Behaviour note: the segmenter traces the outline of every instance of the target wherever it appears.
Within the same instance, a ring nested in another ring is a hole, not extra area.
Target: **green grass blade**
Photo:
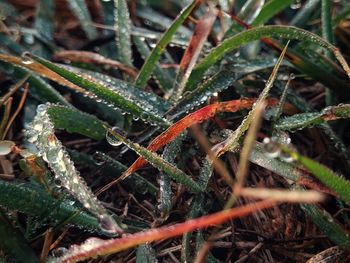
[[[49,194],[26,183],[8,182],[0,180],[0,189],[2,194],[0,196],[0,205],[9,209],[22,212],[34,216],[46,216],[51,219],[60,222],[64,221],[74,215],[71,220],[70,223],[76,226],[93,230],[100,230],[98,222],[96,218],[85,212],[80,210],[82,209],[71,205],[71,201],[58,200],[49,195]]]
[[[54,1],[52,0],[40,0],[37,7],[34,26],[38,33],[40,37],[47,41],[51,42],[53,41],[54,27],[53,20],[54,22]]]
[[[328,107],[319,112],[306,113],[296,114],[292,116],[281,119],[275,124],[275,128],[281,130],[287,130],[292,131],[299,130],[316,125],[330,121],[342,118],[350,118],[350,104],[340,104],[342,105]]]
[[[165,92],[171,89],[173,84],[173,81],[171,77],[166,70],[164,70],[160,67],[159,63],[155,63],[154,74],[155,79],[159,82],[160,88]],[[151,52],[147,45],[142,39],[142,38],[138,36],[133,36],[133,41],[139,53],[140,53],[143,58],[147,58],[151,53]]]
[[[150,55],[147,59],[142,67],[136,80],[135,81],[135,85],[138,87],[143,88],[146,84],[149,78],[153,71],[156,64],[167,45],[171,40],[173,36],[177,30],[187,18],[198,4],[202,1],[199,0],[194,0],[191,4],[184,8],[177,18],[175,19],[173,23],[164,34],[155,47],[152,51]]]
[[[50,105],[48,108],[48,113],[54,125],[55,129],[64,129],[71,133],[78,133],[93,139],[97,140],[101,140],[105,138],[106,131],[104,127],[105,123],[104,123],[94,116],[80,111],[74,108],[57,105]]]
[[[154,250],[151,245],[147,244],[142,245],[138,246],[136,253],[136,263],[153,263],[158,262],[156,256],[156,254]]]
[[[264,102],[267,97],[269,92],[273,85],[274,80],[275,80],[280,66],[282,62],[288,46],[288,43],[283,50],[267,82],[265,87],[251,110],[241,123],[239,127],[237,128],[233,134],[222,143],[219,144],[219,148],[215,150],[216,154],[219,156],[228,151],[235,151],[238,145],[239,145],[239,141],[245,132],[249,127],[257,111],[257,106]]]
[[[116,31],[116,41],[118,52],[118,59],[124,64],[130,66],[133,64],[130,34],[131,26],[130,16],[126,0],[114,0],[114,14],[115,24],[114,24]]]
[[[39,260],[27,241],[20,231],[12,226],[9,220],[3,211],[0,210],[0,250],[17,262],[22,263],[38,263]]]
[[[350,248],[350,237],[348,231],[342,227],[339,223],[337,223],[329,213],[315,205],[309,204],[301,204],[301,207],[312,220],[314,224],[318,226],[329,238],[333,242],[343,248],[348,249]]]
[[[348,204],[350,204],[350,182],[343,177],[337,174],[325,166],[307,157],[305,157],[283,146],[281,150],[290,155],[292,159],[302,166],[308,170],[324,184],[330,188],[333,191],[343,200]]]
[[[108,105],[119,108],[125,112],[133,114],[135,118],[140,118],[145,121],[158,124],[166,128],[169,124],[167,120],[160,116],[156,108],[152,106],[152,101],[157,101],[156,97],[152,98],[150,102],[140,104],[134,94],[130,91],[126,95],[126,91],[119,88],[111,89],[113,87],[111,84],[110,88],[106,87],[105,83],[97,80],[86,74],[79,74],[77,71],[73,72],[71,67],[67,67],[59,66],[49,61],[33,55],[30,55],[32,59],[54,72],[75,85],[84,88],[91,97],[98,100],[98,99]],[[112,81],[112,78],[106,77],[105,82]]]
[[[293,27],[285,26],[276,26],[272,25],[270,26],[264,26],[250,29],[225,40],[220,45],[215,48],[201,61],[197,65],[194,69],[188,81],[187,90],[192,90],[196,87],[196,83],[200,81],[207,70],[212,66],[219,61],[228,53],[238,48],[243,46],[252,41],[258,40],[262,38],[283,38],[289,40],[293,39],[303,41],[309,41],[318,45],[332,52],[334,52],[338,49],[320,37],[308,31],[301,29]]]
[[[168,162],[163,159],[158,155],[154,152],[150,151],[136,143],[134,143],[121,135],[115,132],[108,128],[108,132],[109,134],[105,137],[111,137],[111,140],[115,140],[120,141],[133,150],[139,155],[141,156],[158,169],[162,171],[179,183],[189,188],[190,191],[197,193],[203,191],[198,184],[186,174],[182,171]]]
[[[301,27],[305,26],[305,25],[312,14],[316,12],[316,11],[319,7],[319,4],[320,0],[308,0],[304,5],[298,12],[295,16],[290,23],[290,25],[295,26]]]
[[[82,28],[86,34],[89,40],[93,40],[97,37],[97,33],[95,28],[92,26],[92,22],[90,14],[88,9],[84,0],[70,0],[72,1],[68,1],[68,5],[71,10],[80,23]]]
[[[266,3],[263,7],[259,14],[252,23],[251,26],[253,26],[253,27],[262,25],[265,23],[274,16],[282,11],[286,8],[290,6],[294,1],[295,0],[271,0]]]

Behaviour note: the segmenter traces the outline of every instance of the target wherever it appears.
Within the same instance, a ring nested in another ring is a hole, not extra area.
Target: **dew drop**
[[[286,152],[282,151],[279,156],[280,158],[281,159],[286,162],[290,163],[294,161],[293,157],[289,154]]]
[[[271,158],[275,158],[279,156],[281,151],[280,147],[279,146],[276,142],[272,141],[271,139],[266,137],[263,141],[263,150],[265,151],[265,155]]]
[[[113,146],[119,146],[123,143],[121,141],[116,138],[113,134],[108,131],[106,133],[106,139],[109,144]],[[121,135],[124,136],[124,132],[119,128],[115,126],[111,130],[116,133]]]
[[[23,52],[21,56],[21,62],[26,65],[32,64],[33,62],[33,61],[30,57],[30,53],[28,52]]]

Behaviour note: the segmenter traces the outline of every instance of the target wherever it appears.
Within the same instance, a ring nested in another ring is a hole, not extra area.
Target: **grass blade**
[[[94,27],[91,26],[92,22],[90,14],[88,9],[84,0],[71,0],[73,1],[68,1],[68,4],[71,10],[76,17],[79,21],[81,25],[82,28],[86,34],[89,40],[93,40],[97,37],[97,33]]]
[[[324,109],[320,112],[304,113],[298,114],[288,117],[286,117],[280,120],[275,124],[275,128],[279,130],[285,130],[294,131],[303,129],[308,127],[312,127],[316,125],[330,121],[335,120],[342,118],[350,118],[350,104],[342,104],[337,106],[330,106]]]
[[[92,238],[87,240],[79,246],[74,244],[61,258],[52,258],[52,262],[57,262],[66,263],[79,261],[100,255],[106,255],[118,252],[137,245],[158,240],[162,240],[181,235],[185,233],[213,225],[219,224],[231,219],[245,216],[250,214],[276,205],[275,201],[266,200],[239,207],[194,219],[187,220],[183,223],[176,224],[169,227],[166,226],[161,228],[151,230],[125,236],[119,239],[112,239],[104,241],[100,239]],[[84,246],[89,245],[89,249],[84,249]]]
[[[266,3],[261,10],[259,14],[254,20],[251,25],[253,26],[253,27],[262,25],[272,18],[274,16],[279,13],[292,4],[294,0],[271,0]]]
[[[116,31],[116,41],[118,52],[118,59],[124,64],[128,66],[132,66],[132,57],[131,40],[130,35],[131,25],[130,16],[126,0],[114,0],[114,14],[115,24],[114,24]]]
[[[145,86],[149,78],[153,71],[156,64],[167,45],[171,40],[173,36],[177,30],[187,18],[191,13],[197,5],[198,6],[201,2],[201,0],[194,0],[191,4],[184,8],[177,18],[175,19],[173,23],[164,34],[155,47],[152,51],[150,55],[145,62],[140,71],[135,83],[136,86],[142,88]]]
[[[262,38],[273,38],[277,37],[289,40],[293,39],[303,41],[309,41],[326,49],[335,54],[337,59],[343,67],[347,75],[349,71],[344,63],[344,58],[339,53],[338,49],[320,37],[306,30],[288,26],[263,26],[261,27],[253,28],[238,34],[222,42],[219,46],[215,48],[201,61],[197,64],[188,80],[187,90],[193,90],[197,82],[201,80],[206,71],[213,65],[223,58],[227,53],[233,51],[233,50],[243,46],[252,41],[258,40]]]

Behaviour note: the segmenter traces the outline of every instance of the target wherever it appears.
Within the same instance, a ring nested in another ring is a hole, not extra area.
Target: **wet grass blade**
[[[314,224],[318,226],[329,238],[333,242],[341,247],[345,249],[350,249],[350,236],[349,232],[338,223],[334,219],[329,213],[315,205],[311,204],[301,204],[301,207],[312,220]]]
[[[290,155],[293,160],[300,165],[304,167],[308,170],[324,184],[327,186],[338,195],[340,199],[344,200],[348,204],[350,204],[350,182],[343,177],[337,174],[325,166],[307,157],[305,157],[285,147],[281,148],[286,154]]]
[[[193,69],[208,36],[216,19],[218,12],[218,10],[210,6],[209,9],[202,17],[197,24],[189,44],[185,51],[180,63],[177,75],[174,82],[173,92],[169,100],[174,103],[176,103],[182,95],[186,85],[188,79]]]
[[[105,123],[101,121],[94,116],[80,111],[74,108],[57,105],[50,105],[48,108],[48,113],[54,125],[55,129],[64,129],[71,133],[78,133],[93,139],[97,140],[101,140],[105,138],[106,131],[104,127]]]
[[[254,20],[251,25],[254,27],[254,26],[258,26],[262,25],[272,18],[274,16],[282,11],[293,3],[293,0],[271,0],[266,3],[261,10],[259,14]]]
[[[144,158],[154,166],[161,171],[165,173],[177,182],[182,184],[187,187],[191,191],[195,193],[201,192],[202,190],[198,184],[186,174],[175,166],[166,161],[159,156],[155,153],[143,147],[136,143],[134,143],[117,133],[110,129],[108,129],[107,137],[115,137],[111,140],[116,140],[120,141],[133,150],[138,154]],[[118,179],[122,180],[126,178],[129,174],[124,174]],[[108,187],[112,186],[110,184]],[[116,182],[111,182],[114,183]],[[107,189],[102,189],[105,190]]]
[[[19,262],[38,263],[39,261],[35,253],[25,238],[22,233],[20,233],[19,229],[14,228],[11,224],[5,213],[0,209],[0,248],[2,252],[6,255],[10,256],[13,261]]]
[[[54,1],[52,0],[43,0],[38,2],[36,13],[34,26],[37,31],[37,32],[44,40],[49,41],[47,42],[53,41],[54,27],[53,20],[54,22]]]
[[[218,157],[228,151],[235,151],[239,144],[239,141],[245,132],[249,127],[255,115],[259,105],[265,101],[272,87],[285,54],[288,46],[288,43],[283,50],[263,90],[260,94],[254,105],[251,110],[241,123],[240,125],[231,136],[224,141],[214,146],[213,150]]]
[[[116,41],[118,52],[118,59],[124,64],[128,66],[132,66],[132,61],[133,61],[132,57],[131,38],[130,36],[131,26],[130,16],[126,0],[114,0],[114,19],[115,21],[114,26],[116,30]]]
[[[7,182],[0,179],[0,189],[2,194],[0,196],[0,205],[9,209],[22,212],[31,215],[40,217],[41,216],[46,216],[50,219],[61,222],[71,217],[70,224],[84,228],[94,230],[100,230],[99,224],[96,218],[85,212],[81,211],[81,207],[72,206],[70,200],[62,200],[56,199],[49,195],[48,193],[36,188],[29,184],[13,182]]]
[[[145,86],[153,71],[156,64],[167,45],[171,40],[173,36],[177,30],[187,18],[191,13],[197,5],[198,6],[201,2],[201,0],[194,0],[191,4],[184,8],[177,18],[175,19],[173,23],[164,34],[155,47],[152,51],[150,55],[145,62],[140,71],[135,83],[136,86],[142,88]]]
[[[68,1],[68,4],[71,10],[75,16],[79,21],[82,28],[86,34],[88,38],[88,39],[92,40],[96,38],[97,37],[97,33],[95,29],[92,25],[92,22],[90,14],[84,0],[74,0],[72,1]]]
[[[103,240],[95,238],[87,239],[82,245],[73,245],[61,258],[52,258],[51,261],[64,263],[75,262],[79,261],[100,255],[106,255],[119,252],[124,250],[144,243],[167,239],[174,237],[199,229],[219,224],[231,219],[245,216],[261,210],[275,206],[276,202],[268,200],[264,200],[256,203],[234,208],[198,218],[188,220],[182,223],[176,224],[169,227],[167,226],[133,234],[124,236],[124,237],[117,239]],[[83,249],[88,243],[89,245],[89,249]]]
[[[165,131],[155,138],[149,145],[147,149],[151,151],[156,151],[166,144],[173,140],[175,138],[185,129],[197,123],[199,123],[212,117],[216,114],[220,112],[235,112],[239,110],[249,108],[253,105],[256,100],[254,99],[243,99],[239,100],[235,100],[208,105],[186,116],[171,126]],[[147,163],[143,158],[138,158],[129,168],[124,174],[125,177],[129,175]],[[277,102],[274,100],[270,100],[270,106]]]
[[[155,63],[154,74],[155,79],[159,81],[160,88],[165,92],[171,89],[173,85],[173,80],[166,70],[162,69],[159,63],[157,63],[159,62]],[[149,48],[142,38],[142,37],[137,36],[133,36],[133,41],[138,51],[141,55],[143,59],[148,58],[146,57],[150,56],[151,52]]]
[[[296,114],[292,116],[283,118],[278,121],[275,125],[275,129],[282,130],[294,131],[299,130],[321,124],[329,121],[336,120],[342,118],[350,118],[350,104],[342,104],[337,106],[331,106],[324,109],[320,112],[316,112]]]
[[[100,82],[87,74],[78,74],[76,70],[72,73],[73,68],[70,67],[69,70],[62,66],[59,66],[46,60],[36,56],[27,54],[24,58],[19,58],[7,55],[0,54],[0,59],[17,65],[24,66],[38,74],[39,74],[62,85],[64,85],[76,91],[91,97],[113,107],[117,107],[125,112],[133,114],[134,116],[143,120],[158,124],[166,128],[169,124],[169,122],[158,114],[157,108],[153,106],[152,102],[156,103],[158,99],[154,95],[151,101],[139,104],[137,98],[129,91],[121,89],[117,87],[113,91],[113,86],[107,87],[105,86],[105,82]],[[145,96],[145,94],[141,94],[138,96]],[[112,81],[110,77],[107,81]],[[120,85],[124,82],[119,81]],[[127,85],[126,82],[123,86]],[[127,96],[128,93],[131,96]]]
[[[350,76],[350,73],[344,59],[336,47],[332,45],[317,35],[305,30],[288,26],[276,26],[273,25],[269,26],[264,26],[250,29],[225,40],[219,46],[215,48],[202,60],[197,64],[188,80],[187,90],[193,90],[196,86],[195,84],[201,80],[208,69],[223,58],[227,53],[245,45],[250,42],[264,38],[283,38],[289,40],[309,41],[333,53],[339,62],[343,67],[345,72]]]

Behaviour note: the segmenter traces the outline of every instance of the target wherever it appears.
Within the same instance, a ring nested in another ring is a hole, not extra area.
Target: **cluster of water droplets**
[[[36,115],[33,121],[29,125],[26,131],[28,141],[34,144],[38,150],[38,153],[48,165],[53,172],[55,177],[55,181],[68,191],[73,196],[82,203],[85,208],[98,217],[100,225],[102,230],[108,233],[118,233],[122,232],[121,229],[107,211],[97,199],[80,176],[64,147],[54,134],[54,127],[52,122],[49,117],[48,110],[52,105],[49,103],[38,106]]]
[[[121,81],[103,74],[97,73],[96,72],[82,71],[70,66],[61,65],[61,67],[73,72],[80,77],[90,82],[95,83],[100,86],[83,94],[84,96],[89,97],[97,102],[102,103],[115,110],[121,110],[123,115],[130,113],[133,115],[134,120],[142,119],[143,121],[148,122],[152,125],[156,125],[160,123],[170,124],[165,118],[161,117],[170,105],[165,101],[153,94],[137,89],[130,85]],[[105,99],[109,97],[108,92],[112,91],[117,98]],[[113,101],[118,101],[117,103]]]
[[[293,147],[291,145],[291,140],[289,137],[283,138],[278,138],[274,137],[270,138],[269,137],[265,137],[263,141],[263,149],[266,156],[270,158],[279,158],[284,161],[287,162],[293,162],[294,160],[292,156],[288,153],[284,151],[282,146],[285,145],[289,147]]]

